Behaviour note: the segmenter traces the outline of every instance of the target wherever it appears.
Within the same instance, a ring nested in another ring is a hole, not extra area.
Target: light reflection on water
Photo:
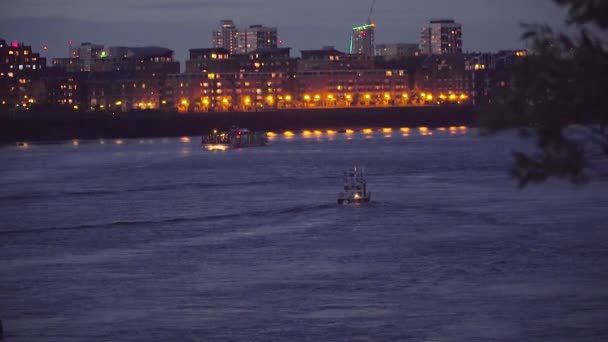
[[[379,135],[385,139],[392,139],[396,137],[406,138],[415,135],[429,137],[434,135],[448,132],[452,135],[467,135],[472,131],[466,126],[452,127],[447,128],[443,127],[433,129],[426,127],[420,127],[413,129],[408,127],[392,128],[388,127],[380,128],[340,129],[328,129],[324,130],[316,129],[312,129],[296,131],[284,131],[281,133],[269,132],[265,133],[270,141],[285,140],[291,140],[299,138],[307,139],[335,141],[337,139],[351,140],[356,137],[362,137],[367,140],[377,138]],[[157,143],[170,144],[172,138],[160,138],[152,139],[118,139],[110,140],[116,145],[132,144],[136,143],[140,145],[153,145]],[[75,147],[85,144],[91,144],[106,145],[106,139],[91,140],[73,139],[69,141],[58,141],[53,144],[69,144]],[[199,140],[199,137],[192,137],[184,136],[178,138],[179,142],[185,145],[194,144]],[[20,142],[15,145],[23,150],[35,145],[41,144],[37,142]],[[395,130],[401,132],[401,134],[394,135]]]

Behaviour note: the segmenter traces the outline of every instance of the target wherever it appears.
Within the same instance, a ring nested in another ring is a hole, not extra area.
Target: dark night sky
[[[238,27],[259,24],[278,27],[280,38],[284,40],[284,46],[293,47],[292,56],[298,56],[301,49],[318,48],[325,45],[333,45],[343,51],[347,50],[350,28],[366,21],[371,0],[122,0],[0,0],[0,36],[9,41],[16,40],[33,46],[35,51],[40,51],[43,44],[49,45],[48,57],[67,57],[67,41],[71,40],[76,44],[87,41],[108,45],[126,45],[130,46],[159,45],[175,50],[177,58],[183,62],[189,48],[211,47],[211,31],[218,26],[220,19],[234,19]],[[377,24],[377,43],[406,42],[418,42],[420,29],[430,18],[452,17],[463,25],[463,43],[465,51],[493,51],[504,49],[525,47],[519,39],[521,33],[520,22],[547,23],[561,27],[565,12],[547,0],[377,0],[373,19]]]

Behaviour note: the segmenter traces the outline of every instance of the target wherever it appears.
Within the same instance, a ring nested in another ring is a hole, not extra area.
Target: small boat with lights
[[[227,132],[219,132],[215,130],[210,134],[202,136],[201,142],[204,148],[211,150],[226,150],[232,148],[239,148],[259,146],[264,146],[267,142],[267,138],[265,133],[251,131],[245,128],[233,127]]]
[[[367,192],[367,185],[363,175],[363,168],[357,167],[353,167],[344,172],[344,191],[339,194],[337,200],[338,204],[351,204],[368,203],[371,198],[371,192]]]

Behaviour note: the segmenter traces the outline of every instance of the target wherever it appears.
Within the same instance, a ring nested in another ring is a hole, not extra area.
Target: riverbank
[[[234,125],[264,131],[296,130],[322,128],[387,127],[403,126],[410,127],[426,126],[430,127],[453,126],[473,126],[477,123],[478,109],[471,106],[453,106],[449,107],[400,107],[378,108],[348,108],[297,110],[286,110],[267,112],[244,112],[181,114],[166,112],[145,112],[113,114],[108,113],[104,114],[80,113],[67,115],[53,116],[46,114],[36,114],[25,117],[16,116],[0,119],[0,141],[4,142],[76,139],[159,137],[202,135],[214,129],[227,129]]]

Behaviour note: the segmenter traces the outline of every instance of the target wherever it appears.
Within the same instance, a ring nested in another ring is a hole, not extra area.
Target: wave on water
[[[319,205],[297,206],[266,210],[262,210],[238,213],[211,215],[196,217],[181,217],[151,220],[117,221],[113,222],[67,226],[43,227],[31,229],[17,230],[9,230],[0,232],[0,235],[15,235],[37,233],[49,231],[73,231],[106,228],[118,228],[138,226],[176,224],[182,223],[218,221],[227,219],[244,218],[260,218],[280,215],[291,214],[312,213],[337,207],[333,204],[323,204]]]
[[[459,208],[456,208],[448,206],[440,206],[436,205],[432,206],[420,204],[403,204],[395,202],[383,202],[375,201],[369,204],[371,204],[388,208],[395,210],[408,210],[417,211],[424,214],[432,216],[450,217],[467,219],[471,219],[471,222],[481,223],[496,226],[507,226],[511,227],[516,226],[521,226],[521,223],[514,221],[509,221],[501,219],[491,214],[471,211]]]
[[[92,190],[88,191],[61,191],[53,192],[32,192],[20,194],[16,194],[5,196],[0,197],[0,202],[7,201],[24,200],[37,199],[54,198],[70,196],[88,196],[103,195],[114,194],[119,193],[119,191],[101,190]]]
[[[278,178],[254,181],[226,183],[188,183],[144,186],[135,188],[116,190],[92,190],[70,191],[47,191],[33,192],[0,196],[0,202],[6,201],[27,200],[67,197],[92,196],[117,195],[127,193],[167,191],[172,191],[190,189],[203,189],[227,187],[240,187],[249,186],[272,185],[297,181],[309,181],[314,178],[296,178],[290,177],[288,178]],[[336,178],[334,177],[318,177],[313,179]]]

